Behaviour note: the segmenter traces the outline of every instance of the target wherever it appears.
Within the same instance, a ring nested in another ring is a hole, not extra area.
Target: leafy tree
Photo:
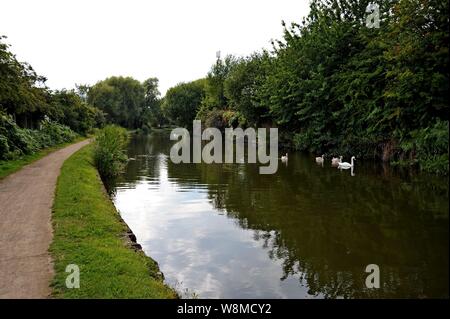
[[[159,80],[156,78],[149,78],[143,82],[143,86],[145,91],[144,114],[145,124],[151,127],[160,127],[165,123],[165,119],[161,109],[161,102],[160,93],[158,89],[158,84]]]
[[[26,63],[19,62],[13,54],[9,50],[9,46],[3,42],[5,36],[0,36],[0,109],[12,115],[22,126],[29,127],[33,127],[43,116],[47,110],[48,104],[49,93],[45,85],[46,78],[38,76],[30,65]]]
[[[224,109],[228,106],[228,101],[225,95],[224,88],[224,83],[230,72],[237,62],[237,59],[231,55],[227,55],[224,60],[218,59],[211,69],[206,78],[205,85],[205,96],[202,102],[202,108],[210,110],[214,108]]]
[[[205,80],[198,80],[187,83],[181,83],[169,89],[166,94],[162,107],[163,112],[168,119],[175,124],[184,127],[192,127],[192,122],[195,118],[205,94]]]
[[[283,132],[291,133],[294,145],[300,149],[321,153],[326,152],[364,157],[377,157],[387,161],[396,161],[408,157],[415,162],[421,162],[417,146],[408,148],[417,129],[421,128],[434,127],[432,136],[437,139],[440,135],[435,130],[446,126],[435,124],[437,119],[448,118],[448,7],[440,1],[417,1],[413,0],[391,1],[380,1],[381,21],[379,30],[365,27],[366,8],[369,1],[315,1],[311,2],[311,12],[301,25],[294,24],[289,28],[285,27],[284,39],[276,43],[274,63],[263,86],[270,101],[270,113]],[[438,140],[434,140],[435,145],[442,145]]]
[[[76,132],[83,134],[87,133],[95,126],[101,126],[102,111],[85,103],[75,91],[60,90],[62,91],[56,91],[52,96],[52,102],[56,111],[54,115],[53,119],[62,124],[66,125]]]
[[[269,106],[262,87],[265,82],[270,66],[271,59],[266,51],[261,54],[256,53],[246,58],[239,59],[231,69],[224,81],[224,94],[230,108],[238,112],[242,115],[241,120],[241,124],[247,124],[251,126],[257,126],[264,121],[269,122],[272,121],[267,117],[269,110]]]
[[[108,122],[120,125],[127,128],[140,128],[142,124],[142,116],[144,111],[145,95],[145,91],[140,82],[130,77],[117,77],[113,76],[97,83],[90,88],[88,95],[88,101],[91,105],[100,109],[106,113],[106,118]]]
[[[283,143],[287,146],[320,154],[340,155],[376,158],[395,163],[417,164],[425,170],[437,172],[448,172],[449,56],[449,4],[439,0],[381,0],[376,2],[380,10],[380,28],[369,28],[366,24],[368,4],[373,1],[327,0],[311,0],[310,13],[300,23],[282,24],[284,28],[283,38],[273,42],[273,51],[242,58],[229,57],[217,61],[208,74],[205,85],[205,96],[196,117],[209,124],[221,128],[232,125],[250,126],[269,125],[277,126]]]

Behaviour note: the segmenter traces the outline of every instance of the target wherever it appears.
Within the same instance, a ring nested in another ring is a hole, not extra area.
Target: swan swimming
[[[322,164],[324,161],[324,155],[320,156],[322,157],[316,157],[316,163]]]
[[[338,158],[336,157],[332,158],[332,166],[338,166],[338,164],[342,162],[343,156],[341,156]]]
[[[352,156],[351,161],[351,163],[345,162],[340,162],[338,166],[338,168],[348,169],[349,168],[353,168],[354,166],[354,161],[356,161],[356,160],[355,156]]]
[[[282,162],[287,162],[288,158],[288,153],[286,153],[285,156],[282,156],[281,159]]]

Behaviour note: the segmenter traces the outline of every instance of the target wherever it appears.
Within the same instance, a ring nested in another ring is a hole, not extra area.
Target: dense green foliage
[[[45,85],[46,79],[36,74],[32,67],[26,63],[19,62],[9,50],[9,46],[3,42],[6,37],[0,36],[0,160],[10,160],[20,161],[20,157],[25,156],[29,157],[40,151],[47,148],[73,141],[77,134],[86,135],[96,126],[103,125],[104,115],[101,111],[87,104],[83,97],[73,90],[69,91],[65,90],[53,92]]]
[[[45,85],[46,79],[36,74],[30,65],[18,61],[14,55],[9,50],[9,46],[2,41],[6,38],[0,37],[0,160],[11,160],[23,155],[29,155],[41,149],[63,143],[73,139],[76,133],[86,135],[96,127],[101,127],[108,123],[118,124],[127,128],[148,130],[152,127],[159,127],[165,124],[166,120],[161,111],[161,101],[158,89],[158,79],[150,78],[142,83],[129,77],[111,77],[92,86],[84,85],[77,85],[75,90],[68,90],[52,91]]]
[[[354,156],[381,160],[403,165],[416,165],[427,171],[442,173],[448,172],[449,54],[449,31],[448,4],[440,0],[388,0],[378,1],[380,12],[379,28],[369,28],[365,23],[372,13],[367,11],[369,0],[311,0],[309,15],[299,23],[284,25],[283,39],[273,42],[273,49],[241,58],[230,56],[218,60],[204,79],[178,85],[168,90],[165,97],[161,99],[158,89],[158,79],[150,78],[142,83],[130,77],[110,77],[92,86],[78,85],[77,90],[52,92],[45,85],[46,79],[36,74],[28,64],[19,62],[4,43],[0,40],[0,110],[11,116],[21,128],[38,128],[45,116],[69,127],[78,133],[85,134],[96,126],[101,126],[106,122],[144,131],[163,126],[168,123],[189,128],[194,118],[202,120],[205,125],[223,128],[230,126],[251,126],[278,127],[282,147],[308,151],[318,154]],[[3,135],[0,139],[2,153],[14,143]]]
[[[53,118],[60,123],[65,125],[71,128],[75,131],[85,135],[95,127],[101,127],[105,122],[105,114],[100,110],[84,102],[80,96],[74,91],[69,91],[63,90],[61,91],[57,91],[53,93],[52,103],[56,104],[54,110]]]
[[[88,104],[100,109],[105,113],[107,122],[131,129],[142,129],[147,132],[151,127],[159,127],[167,123],[161,111],[161,104],[160,93],[158,89],[158,78],[149,78],[142,83],[130,77],[117,77],[113,76],[97,83],[93,87],[83,88],[86,92]]]
[[[278,127],[283,147],[313,152],[319,154],[353,156],[383,160],[399,164],[417,165],[428,172],[448,173],[449,53],[449,12],[447,3],[440,0],[390,0],[378,1],[380,12],[380,28],[370,28],[365,24],[371,13],[366,11],[370,1],[330,0],[312,0],[310,6],[310,13],[302,22],[284,26],[283,40],[274,41],[272,52],[255,53],[245,58],[227,57],[214,65],[206,78],[204,97],[200,103],[196,100],[183,101],[190,105],[189,110],[198,110],[196,117],[204,121],[207,126],[267,126]],[[177,113],[168,117],[178,125]]]
[[[249,57],[238,60],[238,62],[231,70],[226,78],[223,82],[224,91],[224,95],[227,99],[231,109],[236,110],[239,114],[239,125],[259,126],[271,120],[267,118],[269,110],[268,99],[263,95],[262,86],[269,71],[270,65],[270,57],[266,51],[261,54],[255,53]]]
[[[144,88],[140,82],[130,77],[111,77],[97,83],[90,88],[88,95],[88,102],[106,113],[108,122],[120,125],[129,128],[136,128],[141,126],[141,116],[143,112],[145,95]]]
[[[175,124],[184,127],[192,126],[192,122],[195,118],[196,114],[199,110],[200,104],[204,97],[204,80],[198,80],[187,83],[181,83],[174,87],[168,90],[163,101],[162,109],[165,116]]]
[[[4,38],[0,36],[0,111],[11,115],[16,123],[23,128],[39,128],[41,121],[46,117],[65,125],[69,127],[74,131],[84,135],[88,132],[96,125],[102,125],[102,121],[103,114],[97,109],[87,105],[85,100],[77,92],[64,90],[53,92],[45,85],[46,78],[37,75],[31,66],[26,63],[19,62],[13,54],[9,51],[8,45],[3,42]]]
[[[126,147],[128,143],[128,132],[123,128],[113,125],[108,125],[98,131],[95,137],[94,150],[94,163],[98,170],[102,179],[106,180],[114,177],[121,172],[126,162],[127,162]]]
[[[45,78],[37,75],[29,64],[19,62],[16,58],[9,50],[9,46],[2,41],[6,38],[0,35],[0,110],[8,113],[14,115],[22,126],[33,127],[33,121],[48,111],[49,107],[48,101],[49,93],[47,89],[43,88],[46,80]]]
[[[23,155],[30,155],[42,149],[69,142],[73,141],[77,135],[77,134],[68,127],[52,121],[47,118],[42,121],[41,120],[40,129],[36,130],[21,128],[15,123],[11,116],[0,113],[0,160],[9,160],[16,159]]]
[[[152,127],[156,128],[162,126],[166,124],[166,120],[163,114],[161,107],[162,102],[160,97],[160,93],[158,89],[158,82],[159,82],[157,78],[149,78],[143,82],[143,85],[145,94],[144,105],[144,110],[142,118],[143,123],[142,128],[144,131],[148,131]]]
[[[87,146],[70,157],[63,165],[58,181],[52,215],[53,227],[53,241],[50,249],[55,265],[55,276],[52,283],[53,291],[52,296],[56,298],[177,298],[176,293],[164,284],[156,262],[144,255],[143,251],[134,251],[125,240],[128,229],[121,219],[113,204],[104,191],[95,169],[92,165],[92,146]],[[67,273],[65,271],[68,264],[75,264],[80,266],[80,289],[67,289],[66,284]]]

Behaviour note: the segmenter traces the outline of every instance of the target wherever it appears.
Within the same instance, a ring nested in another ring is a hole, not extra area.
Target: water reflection
[[[181,290],[186,288],[202,297],[246,298],[401,297],[448,297],[448,186],[445,179],[422,175],[402,174],[375,163],[357,163],[355,170],[340,170],[327,165],[319,166],[309,157],[297,154],[289,154],[289,165],[279,165],[277,175],[260,175],[256,164],[173,164],[168,158],[170,143],[167,135],[152,135],[148,137],[135,137],[130,145],[129,155],[137,159],[128,163],[126,171],[115,184],[114,201],[126,222],[130,225],[146,253],[158,261],[167,281]],[[380,265],[382,289],[374,290],[364,288],[366,264]]]

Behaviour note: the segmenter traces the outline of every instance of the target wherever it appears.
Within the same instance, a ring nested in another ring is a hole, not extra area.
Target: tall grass
[[[126,148],[128,141],[128,132],[123,128],[113,125],[108,125],[97,132],[94,144],[94,163],[103,180],[107,180],[116,177],[123,169],[127,161]]]

